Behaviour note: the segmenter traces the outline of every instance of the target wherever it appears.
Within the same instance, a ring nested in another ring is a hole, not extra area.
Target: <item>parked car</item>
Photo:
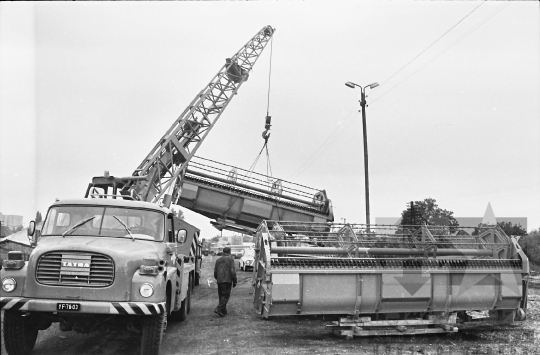
[[[253,269],[254,265],[255,251],[256,250],[251,248],[247,248],[243,250],[243,254],[239,261],[239,267],[242,271],[246,271],[249,269]]]
[[[216,255],[221,256],[222,254],[223,246],[224,248],[223,244],[217,243],[212,243],[210,249],[210,254],[212,255]]]

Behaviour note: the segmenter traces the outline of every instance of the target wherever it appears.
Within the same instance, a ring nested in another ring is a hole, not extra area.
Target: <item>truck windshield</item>
[[[60,235],[71,236],[69,235],[84,236],[130,238],[158,241],[162,241],[164,237],[164,231],[165,219],[164,214],[154,211],[149,210],[120,207],[78,206],[55,206],[50,209],[42,228],[42,236]],[[75,228],[75,226],[85,220],[86,222]]]

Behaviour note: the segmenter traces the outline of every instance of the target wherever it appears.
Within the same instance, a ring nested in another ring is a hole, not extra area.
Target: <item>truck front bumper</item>
[[[25,311],[48,312],[82,313],[105,314],[136,315],[155,315],[165,312],[165,302],[158,303],[138,302],[103,302],[89,301],[67,300],[36,299],[16,297],[11,298],[7,297],[0,297],[0,310],[14,310]],[[75,303],[80,305],[79,311],[61,311],[57,310],[57,303]]]

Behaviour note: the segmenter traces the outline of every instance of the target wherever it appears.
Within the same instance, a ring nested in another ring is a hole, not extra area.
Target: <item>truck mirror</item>
[[[178,230],[176,234],[176,242],[179,243],[183,243],[185,242],[186,234],[186,230]]]
[[[35,227],[36,227],[35,221],[30,221],[29,226],[27,230],[27,233],[29,237],[34,235],[35,231]]]
[[[35,221],[31,221],[27,230],[28,238],[31,246],[34,247],[37,245],[37,240],[39,239],[40,235],[40,231],[38,230],[36,230],[36,225]]]

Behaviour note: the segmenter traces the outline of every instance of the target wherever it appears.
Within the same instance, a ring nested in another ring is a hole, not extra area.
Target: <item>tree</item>
[[[518,242],[529,259],[531,263],[535,264],[540,265],[540,229],[538,230],[534,230],[530,232],[530,233],[526,235],[521,237]]]
[[[38,224],[42,222],[42,216],[40,212],[38,211],[37,211],[35,219],[35,223]]]
[[[176,209],[174,208],[172,209],[174,213],[175,213],[177,218],[181,219],[185,219],[185,216],[183,212],[180,208]]]
[[[401,225],[420,225],[424,223],[437,225],[442,224],[452,227],[458,227],[459,225],[458,221],[453,216],[453,212],[441,208],[436,204],[436,200],[432,198],[427,198],[422,201],[412,201],[412,203],[407,204],[408,208],[403,211]]]
[[[500,221],[502,222],[497,222],[497,226],[498,226],[504,231],[507,236],[523,236],[527,234],[526,230],[519,224],[513,224],[510,222]],[[479,235],[484,229],[481,228],[490,227],[486,224],[482,223],[480,223],[476,229],[472,232],[472,235]]]
[[[509,236],[523,236],[527,234],[526,230],[519,224],[513,224],[510,222],[501,221],[496,224]]]

